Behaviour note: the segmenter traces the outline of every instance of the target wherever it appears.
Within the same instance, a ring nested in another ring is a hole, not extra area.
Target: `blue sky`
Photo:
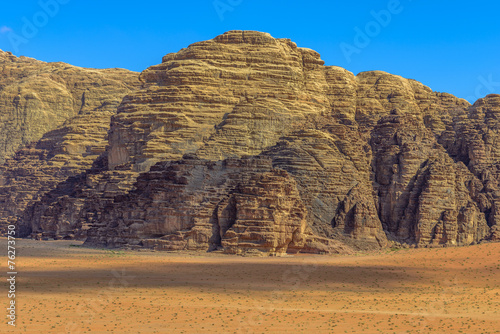
[[[355,73],[370,70],[382,70],[420,81],[437,91],[448,92],[471,101],[490,93],[500,93],[500,26],[499,21],[500,5],[499,1],[442,1],[406,0],[338,1],[209,0],[205,1],[133,1],[51,0],[31,1],[3,2],[0,14],[0,49],[46,61],[62,61],[78,66],[99,68],[118,67],[139,71],[160,62],[163,55],[183,48],[196,41],[210,39],[228,30],[255,30],[268,32],[276,38],[290,38],[300,46],[317,50],[328,65],[341,66]]]

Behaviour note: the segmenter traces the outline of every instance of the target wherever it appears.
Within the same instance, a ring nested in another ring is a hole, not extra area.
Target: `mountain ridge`
[[[23,149],[1,168],[0,219],[18,224],[24,235],[39,238],[81,238],[92,244],[113,247],[147,247],[169,250],[187,249],[208,250],[222,249],[230,253],[256,251],[272,254],[304,252],[323,253],[348,253],[358,249],[375,249],[392,245],[427,247],[473,244],[485,240],[498,240],[499,194],[496,168],[500,155],[496,153],[498,131],[499,95],[492,94],[471,104],[450,94],[435,92],[417,81],[379,71],[367,71],[354,74],[337,66],[325,66],[318,52],[299,47],[289,39],[274,39],[270,34],[250,31],[230,31],[209,41],[194,43],[178,52],[165,55],[161,63],[144,70],[139,77],[140,84],[129,90],[110,117],[107,145],[94,153],[92,163],[50,182],[23,203],[25,209],[8,214],[20,202],[12,185],[19,176],[19,165],[34,166],[54,163],[53,157]],[[63,151],[58,158],[70,165],[83,154],[77,150],[71,154]],[[75,136],[65,142],[74,145],[81,139]],[[35,176],[28,167],[25,180]],[[47,144],[52,148],[58,145],[57,139]]]

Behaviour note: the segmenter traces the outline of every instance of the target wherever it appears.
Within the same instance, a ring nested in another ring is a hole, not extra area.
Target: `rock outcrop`
[[[466,167],[462,162],[454,162],[442,146],[437,143],[436,136],[412,115],[398,115],[396,110],[393,115],[383,117],[373,131],[371,143],[374,157],[373,164],[375,178],[374,187],[378,192],[380,217],[384,224],[384,230],[401,240],[420,245],[465,245],[477,242],[488,235],[489,229],[485,217],[474,200],[482,187],[481,183]]]
[[[0,167],[0,227],[9,222],[15,222],[24,215],[27,208],[41,198],[43,194],[56,188],[58,184],[70,177],[76,176],[91,167],[95,159],[105,152],[110,120],[124,96],[139,87],[138,73],[120,69],[109,69],[101,70],[80,68],[62,63],[47,63],[24,57],[17,58],[11,54],[0,51],[0,116],[2,120],[0,127]]]
[[[0,161],[2,163],[25,145],[36,142],[51,131],[58,129],[66,122],[77,116],[82,117],[78,124],[69,126],[83,126],[89,129],[98,124],[108,130],[109,114],[115,112],[123,97],[132,90],[139,87],[136,73],[121,69],[85,69],[62,63],[47,63],[24,57],[15,57],[11,53],[0,51]],[[92,133],[88,136],[81,132],[75,132],[72,136],[81,136],[80,142],[61,144],[60,149],[73,153],[77,152],[83,153],[88,145],[88,141],[93,142]],[[106,114],[108,119],[100,121],[94,118]],[[64,133],[51,133],[49,137],[64,136]],[[92,113],[92,117],[84,117]]]
[[[40,141],[59,151],[74,152],[73,165],[79,165],[79,174],[71,172],[61,183],[35,191],[36,196],[16,214],[18,224],[25,233],[39,238],[87,238],[87,243],[117,247],[147,247],[169,250],[223,250],[230,253],[257,251],[272,254],[304,252],[340,253],[384,247],[395,243],[421,247],[463,245],[499,238],[500,200],[498,189],[498,159],[500,155],[497,116],[500,112],[498,95],[490,95],[472,105],[449,94],[435,92],[418,82],[379,71],[363,72],[356,76],[342,68],[325,65],[316,51],[298,47],[288,39],[276,39],[265,33],[246,31],[230,31],[211,40],[193,44],[177,53],[166,55],[161,64],[150,67],[140,74],[141,88],[127,93],[110,122],[106,149],[100,140],[94,155],[85,155],[79,146],[63,145],[58,131],[48,134]],[[34,146],[17,151],[17,161],[8,161],[3,168],[23,168],[25,156],[48,154]],[[22,191],[13,188],[9,207],[20,201]],[[39,178],[33,169],[24,169],[22,179]],[[56,164],[57,172],[64,171],[64,167]]]
[[[137,181],[135,190],[126,195],[115,199],[113,203],[103,211],[102,217],[89,232],[87,243],[111,247],[140,245],[161,250],[208,250],[224,249],[225,252],[237,254],[253,251],[259,251],[272,254],[295,253],[299,251],[333,253],[344,253],[350,249],[341,243],[315,236],[307,224],[307,210],[302,201],[295,180],[285,171],[272,168],[272,159],[261,157],[237,159],[228,159],[220,161],[201,160],[190,156],[178,161],[157,163],[149,172],[141,174]]]
[[[491,228],[490,239],[500,241],[500,190],[499,186],[500,176],[500,95],[492,94],[477,101],[466,113],[454,117],[453,122],[446,140],[442,141],[450,156],[457,161],[462,161],[477,178],[481,181],[482,185],[477,187],[476,201],[481,211],[485,213],[488,224]]]

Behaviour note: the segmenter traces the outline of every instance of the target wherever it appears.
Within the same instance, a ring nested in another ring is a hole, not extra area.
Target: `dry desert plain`
[[[15,328],[4,323],[0,333],[291,333],[500,333],[500,243],[494,243],[458,248],[388,250],[377,253],[340,256],[241,257],[209,253],[178,253],[125,251],[82,248],[80,242],[18,240],[17,324]],[[7,249],[6,238],[1,238],[1,248]],[[2,289],[9,290],[5,281]]]

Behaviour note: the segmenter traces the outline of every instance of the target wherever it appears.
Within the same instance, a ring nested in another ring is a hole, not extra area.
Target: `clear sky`
[[[139,71],[160,62],[164,54],[175,52],[193,42],[210,39],[228,30],[255,30],[268,32],[276,38],[289,38],[302,47],[307,47],[318,51],[327,65],[341,66],[355,73],[370,70],[381,70],[420,81],[437,91],[448,92],[471,101],[490,93],[500,93],[500,1],[477,1],[384,0],[358,1],[202,0],[169,1],[61,0],[2,1],[0,16],[0,49],[46,61],[62,61],[78,66],[99,68],[118,67]]]

